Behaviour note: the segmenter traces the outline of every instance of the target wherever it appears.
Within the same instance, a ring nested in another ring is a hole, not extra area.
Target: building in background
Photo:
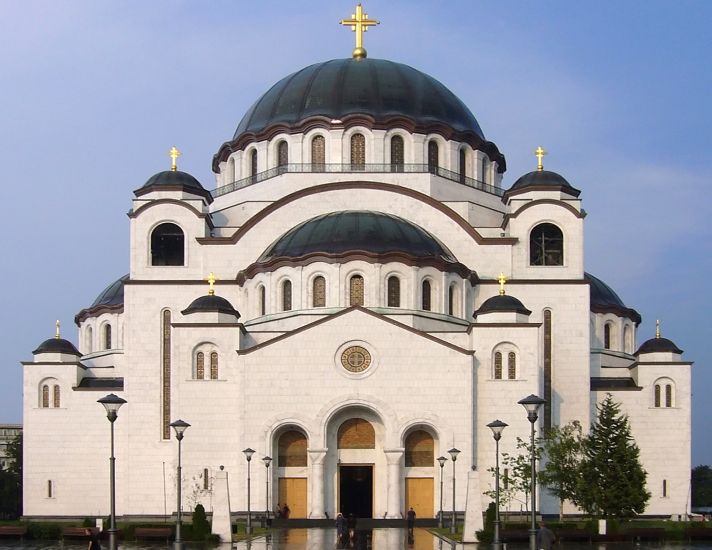
[[[12,465],[12,459],[8,456],[9,447],[22,433],[22,424],[0,424],[0,469],[6,470]]]

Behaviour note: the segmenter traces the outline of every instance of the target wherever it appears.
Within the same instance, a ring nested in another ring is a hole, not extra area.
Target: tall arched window
[[[281,168],[286,167],[289,161],[288,154],[288,145],[285,140],[281,140],[278,145],[277,150],[277,166]]]
[[[214,351],[210,355],[210,380],[218,380],[218,353]]]
[[[516,354],[513,352],[508,352],[508,379],[513,380],[511,379],[516,379]]]
[[[225,183],[230,183],[236,181],[235,166],[235,161],[234,157],[230,157],[227,162],[225,177]]]
[[[404,143],[403,139],[399,134],[392,137],[390,142],[391,148],[390,157],[391,155],[391,170],[397,172],[402,172],[404,165]]]
[[[200,380],[204,379],[205,355],[203,351],[197,353],[196,358],[196,379]]]
[[[254,178],[257,174],[258,167],[257,158],[257,149],[252,149],[249,154],[250,164],[250,176]]]
[[[488,161],[486,157],[482,157],[480,166],[481,172],[481,180],[484,184],[488,183]]]
[[[431,434],[423,430],[416,430],[408,434],[405,441],[405,467],[433,467],[434,463],[434,441]]]
[[[354,305],[363,306],[364,304],[364,280],[362,276],[358,275],[355,275],[350,278],[349,283],[349,300],[350,306],[356,306]]]
[[[428,170],[432,173],[436,173],[439,165],[439,147],[437,141],[431,139],[428,143]]]
[[[184,265],[184,234],[180,227],[172,223],[162,223],[155,228],[151,234],[151,266],[180,266]]]
[[[112,349],[112,331],[110,323],[106,323],[103,327],[103,349],[108,350]]]
[[[45,385],[42,386],[41,391],[41,407],[44,408],[49,408],[49,386],[45,384]]]
[[[448,315],[454,315],[455,295],[455,289],[453,285],[450,285],[448,289]]]
[[[392,276],[388,278],[387,285],[387,303],[388,307],[400,307],[400,280],[397,276]]]
[[[365,167],[366,158],[365,145],[365,139],[364,134],[356,133],[351,136],[350,143],[350,152],[351,166],[353,170],[363,170]]]
[[[661,385],[659,384],[655,384],[654,389],[654,405],[657,409],[661,406]]]
[[[624,351],[627,353],[633,353],[632,331],[630,326],[626,325],[624,328]]]
[[[316,276],[313,281],[312,295],[313,307],[326,307],[326,287],[325,278],[322,276]]]
[[[325,140],[324,136],[318,135],[311,140],[311,155],[312,169],[315,171],[323,171],[325,163]]]
[[[609,323],[605,323],[604,326],[604,348],[607,349],[611,349],[611,324]]]
[[[530,264],[538,266],[559,266],[563,265],[563,235],[560,229],[555,225],[548,223],[543,223],[538,225],[531,231],[530,238]]]
[[[53,388],[53,407],[55,408],[59,408],[61,403],[60,385],[54,385]]]
[[[672,385],[670,384],[666,384],[665,387],[665,407],[669,407],[668,408],[672,407]]]
[[[493,373],[494,379],[502,379],[502,353],[497,351],[494,355],[494,366]]]
[[[467,157],[465,149],[461,148],[459,151],[459,176],[460,182],[464,183],[467,176],[466,169],[466,163]]]
[[[431,285],[428,279],[422,282],[422,309],[426,311],[431,311]]]
[[[654,386],[654,406],[657,408],[670,408],[674,406],[674,390],[672,381],[668,379],[661,379],[656,382]]]
[[[306,436],[298,430],[290,430],[285,432],[279,437],[278,444],[278,454],[277,467],[307,467],[307,452],[308,444]]]
[[[91,326],[90,326],[86,328],[85,339],[85,346],[86,354],[88,354],[92,353],[93,349],[93,330]]]
[[[262,284],[259,288],[259,305],[260,315],[265,315],[266,313],[266,292],[265,288]]]
[[[292,286],[291,281],[285,280],[282,284],[282,311],[290,311],[292,308]]]
[[[340,425],[337,434],[337,448],[342,449],[375,449],[375,432],[373,427],[367,420],[359,418],[353,418],[347,420]]]

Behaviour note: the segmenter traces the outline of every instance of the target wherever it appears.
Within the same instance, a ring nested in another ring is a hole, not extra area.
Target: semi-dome
[[[584,272],[584,280],[588,281],[590,292],[590,310],[595,313],[612,313],[619,316],[629,318],[637,324],[641,323],[641,315],[634,309],[627,307],[622,300],[612,288],[603,281],[589,273]]]
[[[433,77],[407,65],[387,60],[346,58],[331,60],[310,65],[281,79],[257,100],[242,118],[230,143],[224,144],[214,160],[214,169],[232,150],[241,148],[245,139],[252,141],[266,139],[277,131],[303,132],[320,123],[346,122],[349,117],[356,116],[359,122],[381,130],[396,124],[413,132],[424,133],[438,132],[448,138],[465,141],[488,154],[491,160],[496,161],[500,172],[506,170],[504,157],[493,143],[486,141],[482,129],[469,108],[449,89]]]
[[[500,294],[489,298],[483,302],[479,309],[474,312],[473,316],[476,317],[485,313],[502,312],[512,312],[530,316],[531,311],[526,308],[520,300],[513,296],[505,294]]]
[[[436,258],[449,263],[457,262],[454,255],[435,237],[417,225],[395,215],[371,211],[341,211],[322,215],[304,222],[287,232],[269,247],[257,262],[267,262],[274,258],[299,258],[314,254],[340,255],[351,252],[364,252],[374,254],[403,253],[418,258]]]
[[[510,189],[506,191],[505,196],[531,190],[556,190],[565,192],[570,195],[576,197],[580,196],[580,190],[575,188],[562,176],[556,172],[545,170],[536,170],[523,175],[517,179]]]
[[[239,318],[240,314],[227,299],[213,294],[207,294],[199,297],[192,302],[186,309],[181,312],[184,315],[195,313],[203,313],[208,312],[223,313],[233,315],[237,318]]]
[[[135,196],[139,197],[149,192],[159,190],[175,190],[189,192],[196,195],[202,196],[207,199],[209,203],[213,201],[210,194],[195,177],[188,173],[178,170],[166,170],[155,174],[148,179],[140,188],[134,191]]]
[[[107,312],[119,312],[123,310],[124,298],[124,288],[125,284],[129,279],[129,273],[110,283],[102,292],[101,292],[90,306],[81,310],[75,317],[75,322],[77,325],[89,317],[95,316]]]
[[[680,355],[684,352],[676,346],[671,340],[661,337],[655,337],[644,342],[635,353],[636,356],[645,353],[671,353]]]
[[[54,338],[50,338],[41,343],[32,353],[35,355],[45,353],[57,353],[73,355],[78,357],[82,355],[70,341],[55,336]]]

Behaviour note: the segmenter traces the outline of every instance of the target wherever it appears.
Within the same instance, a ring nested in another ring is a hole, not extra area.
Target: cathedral
[[[34,349],[32,360],[24,363],[24,516],[30,518],[107,516],[110,504],[108,456],[116,456],[116,513],[122,517],[155,517],[176,513],[177,427],[188,425],[181,443],[182,509],[189,511],[200,502],[211,512],[216,475],[228,472],[231,512],[264,511],[288,505],[291,518],[333,518],[339,512],[373,518],[402,518],[411,505],[420,519],[437,516],[441,506],[480,520],[494,484],[495,442],[487,425],[496,419],[507,423],[499,450],[516,454],[516,437],[528,438],[531,426],[520,400],[533,394],[542,398],[536,431],[578,420],[586,428],[595,420],[596,406],[610,392],[628,416],[651,492],[646,515],[669,516],[688,512],[690,470],[691,364],[674,343],[660,335],[638,335],[641,316],[601,279],[584,270],[585,189],[544,167],[545,151],[537,147],[530,173],[508,177],[505,156],[486,136],[470,109],[440,81],[404,63],[367,57],[361,32],[375,23],[360,8],[344,24],[357,32],[352,57],[314,63],[282,78],[256,100],[212,158],[213,189],[179,168],[179,150],[170,149],[171,166],[136,184],[129,210],[130,252],[128,271],[76,314],[77,338],[74,344],[57,333]],[[111,424],[98,401],[111,393],[125,401]],[[559,503],[542,488],[539,499],[542,514],[558,514]]]

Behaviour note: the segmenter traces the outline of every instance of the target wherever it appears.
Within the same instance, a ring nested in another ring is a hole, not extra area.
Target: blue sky
[[[54,333],[54,320],[62,320],[63,335],[76,342],[73,314],[89,304],[106,285],[128,271],[128,211],[133,191],[154,173],[170,166],[165,152],[174,144],[184,152],[179,164],[212,190],[211,158],[222,142],[230,138],[243,113],[259,95],[284,75],[314,62],[350,55],[354,36],[336,23],[353,12],[353,3],[331,0],[303,2],[191,1],[0,0],[0,150],[5,210],[0,220],[4,257],[0,293],[0,358],[4,376],[0,391],[0,422],[21,422],[21,361],[31,359],[31,350]],[[369,0],[365,11],[382,22],[365,36],[369,56],[407,63],[441,80],[470,107],[487,136],[507,157],[506,185],[536,166],[532,150],[540,144],[550,151],[544,163],[581,190],[586,212],[586,269],[609,283],[629,305],[643,314],[638,343],[653,336],[655,318],[662,318],[662,329],[693,361],[693,464],[712,464],[712,438],[705,422],[712,385],[710,342],[711,271],[712,66],[712,3],[704,1],[576,2]]]

